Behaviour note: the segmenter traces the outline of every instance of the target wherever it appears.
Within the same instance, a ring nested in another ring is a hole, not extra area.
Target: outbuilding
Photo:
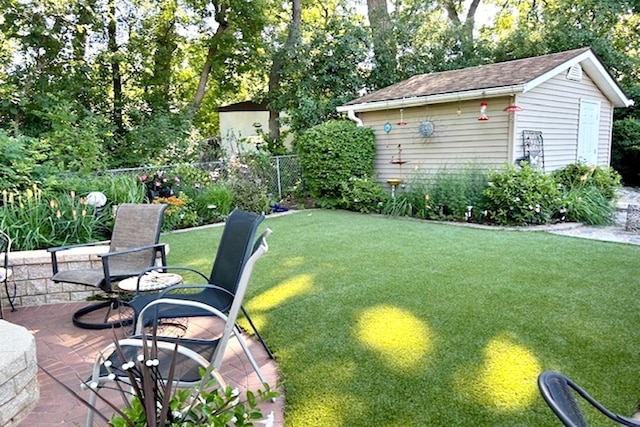
[[[592,49],[587,47],[558,53],[450,71],[418,75],[356,99],[338,108],[359,125],[375,130],[377,145],[376,170],[382,182],[392,182],[396,179],[407,181],[414,174],[433,174],[444,169],[453,170],[471,167],[496,168],[526,160],[533,166],[549,172],[579,161],[594,165],[609,166],[611,157],[613,110],[618,107],[628,107],[634,103],[627,97]]]

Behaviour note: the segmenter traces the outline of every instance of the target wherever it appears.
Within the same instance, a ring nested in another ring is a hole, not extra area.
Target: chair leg
[[[8,281],[5,280],[5,284],[4,282],[7,298],[9,302],[11,307],[11,311],[14,312],[16,311],[14,304],[15,298],[16,298],[17,290],[16,285],[14,280],[14,286],[13,297],[11,297],[9,292]]]
[[[244,306],[241,306],[242,311],[249,323],[254,332],[264,348],[267,352],[270,359],[275,359],[273,354],[262,337],[258,331],[251,318],[245,309]]]
[[[121,302],[115,299],[105,301],[82,308],[76,311],[73,315],[72,319],[74,325],[80,328],[95,330],[107,329],[131,325],[133,321],[131,318],[125,319],[121,319],[110,322],[108,320],[112,307],[116,308]],[[101,323],[88,322],[81,319],[86,315],[102,309],[107,309],[107,313],[105,316],[105,320]]]
[[[244,340],[241,335],[240,329],[234,326],[234,333],[243,350],[254,370],[260,379],[261,383],[266,383],[266,380],[256,362],[252,354],[249,350]]]

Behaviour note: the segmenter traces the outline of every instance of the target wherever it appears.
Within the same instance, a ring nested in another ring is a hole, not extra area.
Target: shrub
[[[245,210],[260,213],[270,211],[270,201],[267,195],[267,185],[262,176],[260,176],[259,169],[255,167],[260,158],[250,156],[246,156],[231,160],[229,168],[229,189],[233,196],[233,206]]]
[[[163,231],[168,231],[177,229],[186,228],[198,225],[198,217],[197,213],[193,207],[191,199],[182,192],[180,192],[178,197],[174,196],[164,197],[158,197],[153,200],[152,204],[167,204],[167,208],[164,212],[164,216],[162,228]]]
[[[350,121],[329,121],[307,130],[296,139],[296,146],[300,162],[304,184],[309,195],[319,201],[322,207],[338,207],[342,202],[343,183],[348,182],[352,177],[359,178],[368,178],[372,176],[374,165],[374,158],[376,149],[373,129],[358,127]]]
[[[370,178],[351,177],[347,182],[343,182],[341,187],[342,202],[340,207],[344,209],[351,210],[363,213],[377,213],[381,212],[382,208],[389,197],[384,191],[381,185],[377,182]]]
[[[502,171],[491,172],[488,177],[489,181],[484,193],[487,198],[487,208],[490,218],[499,224],[507,225],[547,224],[551,221],[561,202],[560,192],[556,181],[549,175],[534,169],[524,161],[519,169],[511,165],[506,166]]]
[[[594,186],[587,186],[581,187],[577,186],[565,188],[562,197],[562,205],[561,209],[564,216],[564,220],[575,222],[580,222],[591,225],[604,225],[612,223],[615,211],[614,205],[599,189]]]
[[[461,170],[451,171],[444,169],[439,171],[423,191],[418,200],[424,200],[425,209],[429,209],[434,217],[438,219],[469,220],[467,216],[471,207],[477,211],[481,211],[486,202],[483,192],[487,185],[487,172],[474,166],[468,166]]]
[[[201,223],[204,224],[212,223],[221,221],[230,213],[233,208],[233,195],[229,187],[224,184],[211,184],[197,190],[193,197],[193,204]]]
[[[37,162],[42,156],[37,149],[38,141],[32,138],[24,137],[12,137],[0,130],[0,188],[9,191],[9,190],[20,191],[25,190],[31,186],[36,178],[33,171],[37,168]]]
[[[552,175],[557,182],[570,190],[575,188],[590,187],[595,187],[607,200],[613,200],[616,196],[616,190],[620,189],[621,177],[612,167],[607,167],[588,165],[581,163],[574,163],[553,172]]]
[[[621,120],[615,120],[613,124],[612,153],[611,166],[621,174],[622,179],[626,185],[635,186],[640,186],[640,169],[637,164],[640,164],[640,120],[633,117],[628,117]]]

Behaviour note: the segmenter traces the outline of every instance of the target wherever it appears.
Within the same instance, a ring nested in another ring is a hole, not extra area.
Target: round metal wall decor
[[[420,123],[419,128],[419,132],[421,136],[426,137],[431,137],[434,132],[435,128],[433,122],[429,121],[424,121]]]

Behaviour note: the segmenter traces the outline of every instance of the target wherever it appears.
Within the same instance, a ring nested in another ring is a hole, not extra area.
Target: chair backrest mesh
[[[118,208],[112,233],[110,247],[110,252],[148,245],[156,244],[159,240],[166,204],[122,204]],[[155,250],[151,250],[135,252],[125,257],[116,257],[111,261],[115,271],[119,264],[126,263],[127,267],[140,266],[139,271],[154,264]]]
[[[587,399],[590,404],[597,407],[599,405],[576,384],[561,374],[551,371],[546,371],[541,374],[538,379],[538,383],[541,394],[543,398],[551,409],[564,424],[569,427],[588,427],[587,422],[576,400],[576,396]]]
[[[236,209],[229,216],[226,222],[209,279],[209,283],[222,287],[234,294],[242,272],[243,266],[252,254],[255,236],[259,225],[264,219],[265,216]]]

